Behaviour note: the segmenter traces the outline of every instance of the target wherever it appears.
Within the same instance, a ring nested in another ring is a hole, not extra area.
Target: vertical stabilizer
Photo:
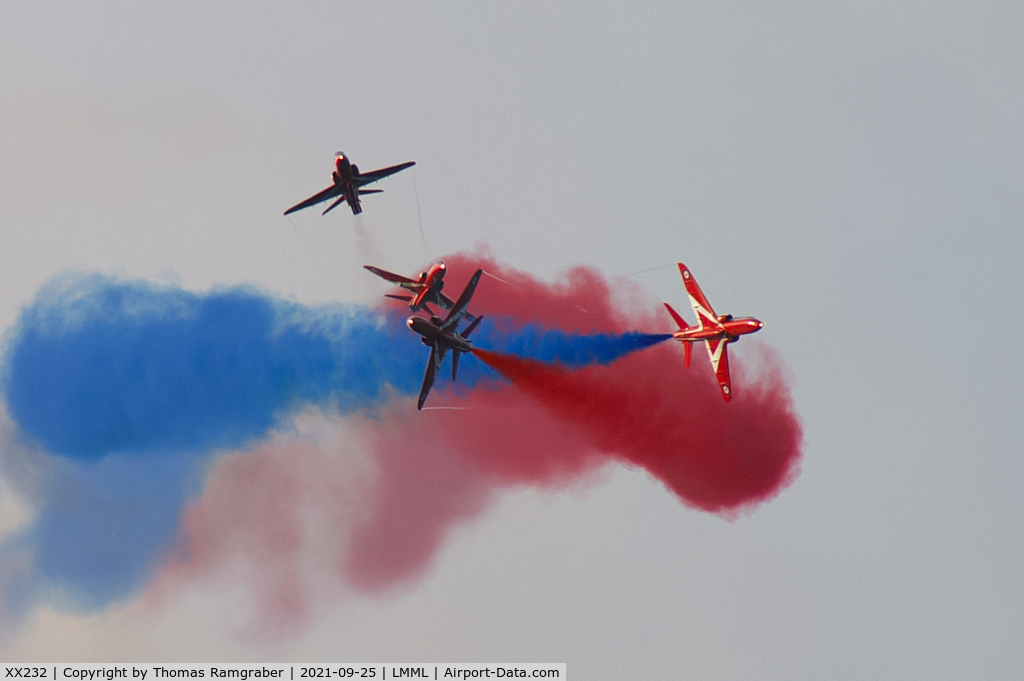
[[[688,323],[683,319],[679,313],[672,308],[668,303],[664,303],[665,307],[677,325],[680,330],[687,330],[689,327]]]
[[[685,331],[690,328],[689,324],[682,318],[680,314],[671,307],[668,303],[664,303],[665,307],[675,322],[678,326],[680,331]],[[684,354],[684,365],[687,369],[690,366],[692,353],[692,343],[688,341],[682,339]]]

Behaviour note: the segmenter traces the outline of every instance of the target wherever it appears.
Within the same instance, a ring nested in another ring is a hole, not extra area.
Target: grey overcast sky
[[[788,368],[806,434],[802,474],[781,496],[734,523],[690,509],[641,471],[617,469],[564,492],[511,492],[455,533],[424,580],[384,597],[349,595],[328,603],[308,627],[283,641],[255,642],[238,633],[247,594],[195,586],[167,598],[141,597],[86,615],[40,605],[0,655],[11,661],[565,661],[573,679],[674,678],[718,679],[1015,678],[1024,673],[1024,399],[1024,267],[1024,44],[1024,5],[1011,1],[761,2],[264,2],[40,2],[4,2],[0,15],[0,323],[7,330],[46,280],[69,268],[177,283],[193,290],[250,282],[300,302],[370,301],[383,291],[359,267],[369,255],[398,272],[483,242],[504,262],[549,279],[576,263],[630,278],[657,300],[685,301],[673,262],[687,261],[716,306],[768,322],[757,340],[776,349]],[[281,217],[282,210],[324,186],[337,148],[366,168],[416,159],[417,167],[387,180],[382,197],[368,197],[362,226],[343,210]],[[0,485],[0,532],[11,533],[32,514],[13,487]]]

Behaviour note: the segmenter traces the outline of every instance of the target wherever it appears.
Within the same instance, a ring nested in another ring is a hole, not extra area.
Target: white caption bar
[[[493,664],[473,663],[464,664],[412,663],[253,664],[232,663],[222,664],[62,664],[44,663],[22,664],[4,663],[0,681],[15,679],[42,681],[115,681],[121,679],[131,679],[135,681],[156,681],[191,679],[242,681],[264,680],[293,681],[335,681],[343,679],[383,681],[394,679],[431,679],[435,681],[481,679],[566,679],[566,663],[497,663]]]

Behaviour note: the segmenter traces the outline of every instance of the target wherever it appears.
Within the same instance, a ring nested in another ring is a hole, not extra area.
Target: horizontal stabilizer
[[[468,338],[470,335],[480,323],[484,317],[480,316],[475,318],[474,320],[466,329],[462,334],[464,338]]]
[[[345,202],[346,198],[343,193],[339,198],[326,209],[321,215],[325,215],[339,205]]]
[[[381,189],[359,189],[358,192],[360,195],[376,193],[381,193],[384,191]]]
[[[385,294],[385,297],[404,301],[409,302],[413,300],[413,297],[409,296],[396,295],[392,294]]]

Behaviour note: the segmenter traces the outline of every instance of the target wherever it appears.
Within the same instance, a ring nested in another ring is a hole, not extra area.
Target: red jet
[[[724,399],[727,403],[731,397],[730,379],[728,361],[727,344],[738,340],[739,336],[757,332],[764,326],[763,322],[751,317],[735,318],[731,315],[716,315],[697,283],[686,266],[681,263],[677,263],[698,323],[696,327],[689,326],[669,304],[665,303],[666,308],[679,327],[678,331],[672,334],[674,339],[683,343],[685,367],[689,367],[691,359],[692,343],[704,341]]]
[[[413,295],[400,295],[386,294],[386,297],[409,302],[410,311],[415,312],[424,309],[433,314],[427,304],[432,303],[445,310],[450,310],[454,303],[442,293],[446,269],[445,262],[436,262],[427,271],[420,274],[418,279],[412,279],[368,265],[363,266],[370,272],[408,291]]]
[[[408,326],[422,337],[421,342],[431,348],[430,354],[419,396],[417,408],[421,410],[434,382],[436,373],[441,367],[445,355],[448,350],[453,350],[452,371],[452,380],[456,379],[460,354],[472,352],[472,343],[467,339],[483,318],[477,316],[460,335],[458,328],[458,324],[466,314],[466,309],[484,270],[478,269],[444,319],[434,316],[429,319],[413,316],[407,319]]]
[[[369,184],[414,165],[414,161],[404,163],[364,173],[361,173],[355,164],[351,164],[348,157],[341,150],[335,154],[335,169],[332,173],[333,184],[325,189],[285,211],[284,216],[335,197],[339,197],[322,213],[324,215],[347,200],[354,215],[362,212],[359,195],[378,193],[384,191],[379,189],[362,189],[363,186]]]

